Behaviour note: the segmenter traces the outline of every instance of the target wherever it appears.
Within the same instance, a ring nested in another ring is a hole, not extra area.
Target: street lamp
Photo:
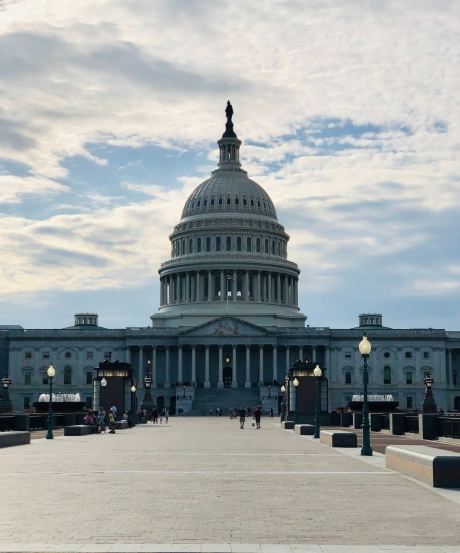
[[[268,388],[269,391],[268,398],[271,398],[271,394],[270,396],[271,392],[271,385],[269,385]]]
[[[286,387],[283,384],[280,389],[281,393],[283,394],[282,399],[280,413],[280,423],[283,421],[285,408],[286,407],[285,396]]]
[[[314,433],[314,438],[320,438],[320,418],[319,414],[320,410],[320,380],[322,376],[322,372],[320,367],[317,364],[313,372],[314,376],[316,380],[316,400],[315,411],[314,424],[315,428]]]
[[[187,386],[183,385],[183,397],[185,400],[185,391],[186,387]]]
[[[48,424],[48,431],[45,439],[53,439],[53,422],[52,399],[52,382],[55,375],[55,370],[52,363],[47,370],[47,374],[49,379],[50,388],[49,401]]]
[[[437,413],[437,406],[435,401],[433,395],[432,385],[434,381],[430,374],[431,373],[427,373],[424,379],[425,387],[426,385],[425,391],[425,395],[424,399],[422,403],[422,413]]]
[[[364,333],[362,340],[359,344],[359,350],[364,362],[363,365],[363,398],[362,421],[362,441],[361,456],[372,456],[373,454],[370,443],[370,427],[369,418],[368,395],[368,369],[367,360],[371,351],[371,344],[367,338],[366,333]]]
[[[295,377],[292,383],[293,385],[293,412],[294,412],[293,417],[294,427],[297,421],[296,406],[296,400],[297,388],[299,384],[297,377]]]
[[[9,397],[9,387],[12,381],[11,381],[6,374],[5,376],[1,381],[3,389],[2,388],[2,393],[0,397],[0,413],[4,413],[11,412],[13,409],[12,403]]]

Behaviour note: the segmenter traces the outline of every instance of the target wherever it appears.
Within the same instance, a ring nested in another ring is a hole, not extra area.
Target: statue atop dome
[[[227,119],[231,121],[234,111],[233,113],[233,108],[230,102],[228,99],[227,104],[225,111]]]

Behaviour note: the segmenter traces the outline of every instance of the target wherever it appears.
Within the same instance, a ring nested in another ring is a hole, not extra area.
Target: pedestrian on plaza
[[[123,414],[122,420],[126,420],[129,428],[132,428],[132,424],[130,420],[129,421],[129,416],[128,411],[125,411],[124,416]]]
[[[254,417],[256,425],[256,429],[260,429],[260,425],[261,413],[260,405],[259,407],[258,405],[254,412]]]
[[[163,420],[163,411],[161,411],[160,416],[160,424],[162,424]]]
[[[273,412],[274,414],[273,408],[272,406],[270,409],[270,417],[273,418]]]
[[[170,409],[166,409],[165,412],[165,423],[168,424],[169,420],[169,415],[170,417],[169,410]]]
[[[213,412],[212,407],[210,410],[210,416],[212,416]]]
[[[115,433],[115,419],[112,411],[109,411],[109,433]]]
[[[107,433],[106,428],[106,413],[102,407],[99,408],[98,418],[99,426],[101,434],[102,432]]]
[[[151,420],[152,424],[154,423],[158,423],[158,410],[156,406],[154,406],[152,410],[152,415]]]
[[[111,404],[110,402],[110,409],[109,409],[113,416],[115,421],[117,414],[117,409],[112,402]]]
[[[244,429],[246,411],[244,407],[241,407],[240,411],[239,409],[240,423],[240,429]]]
[[[92,415],[92,421],[93,433],[99,433],[99,422],[98,418],[97,413],[93,412]]]

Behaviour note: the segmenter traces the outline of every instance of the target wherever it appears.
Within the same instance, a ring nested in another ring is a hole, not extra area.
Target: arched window
[[[197,208],[199,208],[201,204],[201,200],[198,200],[197,203]]]
[[[226,240],[226,249],[227,251],[231,251],[232,249],[231,237],[227,237]]]
[[[260,200],[257,200],[257,205],[259,209],[261,206]]]
[[[257,238],[256,243],[256,251],[260,253],[261,251],[261,239],[259,238]]]
[[[269,244],[268,239],[265,239],[264,250],[267,255],[269,252]]]
[[[242,241],[241,237],[237,237],[237,251],[241,251],[242,249]]]
[[[264,200],[263,205],[264,209],[266,209],[266,203]]]
[[[211,204],[209,205],[214,206],[215,204],[215,198],[211,198]]]
[[[186,245],[185,238],[182,242],[182,254],[185,255],[186,251]]]
[[[237,196],[235,199],[235,205],[238,206],[239,204],[239,200]]]
[[[207,205],[207,199],[204,199],[203,204],[204,207],[208,206]]]
[[[254,201],[252,198],[250,201],[251,207],[254,207],[255,203],[254,205]]]
[[[222,206],[223,204],[223,198],[219,198],[218,203],[219,206]]]
[[[391,367],[389,366],[385,366],[383,370],[383,376],[384,384],[391,384]]]
[[[227,202],[226,200],[227,206],[229,206],[231,205],[231,198],[229,197],[227,197]]]
[[[221,239],[222,238],[218,237],[216,239],[216,251],[220,251],[221,249]]]
[[[247,240],[247,251],[250,252],[252,251],[252,242],[250,237],[248,237]]]
[[[276,248],[274,239],[272,242],[272,253],[274,256],[276,252],[275,248]]]
[[[206,251],[209,252],[211,251],[211,239],[212,238],[208,237],[206,239]]]
[[[193,253],[193,241],[191,238],[189,241],[189,253]]]
[[[247,206],[247,199],[245,198],[243,198],[243,205],[246,206]]]
[[[197,241],[197,253],[200,253],[201,251],[201,238],[198,238]]]
[[[195,207],[195,202],[192,202],[191,210],[192,208],[192,211]]]

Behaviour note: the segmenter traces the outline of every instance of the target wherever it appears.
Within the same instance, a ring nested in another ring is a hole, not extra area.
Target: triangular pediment
[[[209,336],[221,337],[230,336],[271,336],[272,332],[253,324],[244,321],[235,317],[228,316],[224,316],[185,331],[180,334],[183,336]]]

